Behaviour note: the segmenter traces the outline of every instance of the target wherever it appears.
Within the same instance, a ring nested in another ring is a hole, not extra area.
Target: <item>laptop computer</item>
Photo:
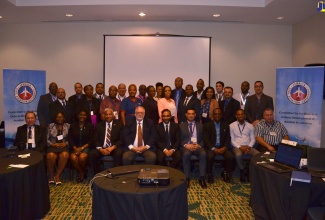
[[[325,177],[325,148],[318,148],[308,147],[307,152],[307,166],[308,170],[312,176],[317,177]]]
[[[280,142],[277,152],[276,151],[274,162],[257,163],[261,166],[276,172],[281,173],[290,172],[299,168],[301,157],[302,157],[303,149],[289,145],[281,143]]]

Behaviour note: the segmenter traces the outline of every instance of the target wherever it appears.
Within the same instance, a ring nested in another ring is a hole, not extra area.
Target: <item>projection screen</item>
[[[106,94],[110,85],[117,85],[124,82],[127,86],[132,83],[138,86],[142,84],[155,86],[156,82],[161,82],[165,85],[169,85],[173,90],[174,86],[174,81],[176,77],[182,77],[184,81],[183,88],[188,84],[192,84],[196,91],[196,83],[199,78],[203,79],[207,87],[210,82],[210,37],[163,35],[104,35],[104,79]]]

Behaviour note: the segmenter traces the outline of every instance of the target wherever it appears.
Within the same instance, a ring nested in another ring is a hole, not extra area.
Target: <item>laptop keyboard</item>
[[[284,165],[276,163],[271,163],[273,164],[269,164],[272,166],[282,170],[289,170],[292,169]]]

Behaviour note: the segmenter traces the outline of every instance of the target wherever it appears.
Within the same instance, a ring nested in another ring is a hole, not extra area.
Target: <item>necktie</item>
[[[30,125],[28,128],[28,139],[32,139],[32,129]],[[28,142],[28,149],[32,149],[32,143],[29,143],[29,140]]]
[[[193,133],[193,123],[189,123],[190,136],[192,137]]]
[[[108,125],[107,129],[106,140],[106,144],[105,148],[112,146],[111,145],[110,139],[111,135],[111,130],[110,123],[106,124]]]
[[[138,123],[138,147],[143,146],[142,141],[142,134],[141,123]]]
[[[189,98],[187,96],[184,103],[184,106],[187,106],[187,103]]]
[[[170,142],[170,138],[169,134],[168,125],[166,125],[166,130],[165,128],[166,134],[167,139],[166,137],[167,142],[166,140],[166,142],[167,146],[165,147],[169,148],[171,144]]]
[[[221,101],[222,97],[222,95],[218,95],[218,101]]]
[[[63,99],[62,104],[64,109],[66,109],[66,104],[64,100]]]
[[[225,100],[224,108],[223,111],[225,112],[228,104],[229,102],[228,98],[227,100]]]

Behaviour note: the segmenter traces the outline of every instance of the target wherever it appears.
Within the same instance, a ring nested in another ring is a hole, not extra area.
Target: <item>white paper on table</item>
[[[23,154],[17,156],[21,158],[26,158],[30,156],[30,153],[26,154]]]
[[[9,167],[18,168],[24,168],[30,165],[20,164],[10,164]]]

